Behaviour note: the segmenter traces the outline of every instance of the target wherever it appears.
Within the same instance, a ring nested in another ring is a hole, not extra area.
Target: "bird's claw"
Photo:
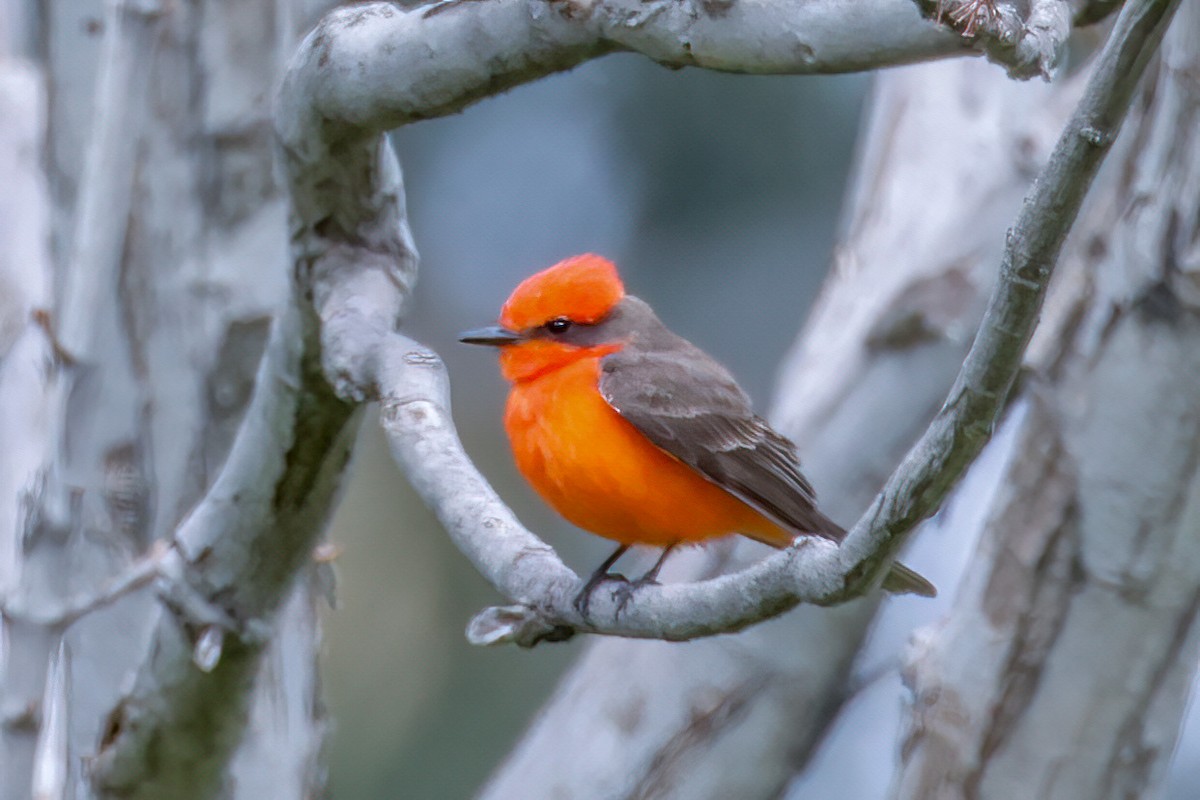
[[[613,590],[613,598],[617,601],[616,616],[618,617],[623,613],[627,605],[633,598],[637,591],[646,586],[655,586],[660,585],[653,575],[647,575],[633,581],[625,581]]]
[[[613,582],[621,584],[618,588],[614,589],[614,597],[627,586],[632,585],[628,578],[619,573],[604,573],[591,577],[573,601],[573,605],[576,610],[585,621],[590,621],[590,606],[591,598],[596,589],[602,584]],[[623,604],[618,607],[618,614],[623,606]]]

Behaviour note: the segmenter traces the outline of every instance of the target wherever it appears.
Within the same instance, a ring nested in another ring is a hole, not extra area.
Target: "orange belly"
[[[694,542],[738,532],[780,546],[786,545],[792,537],[749,506],[702,477],[699,473],[652,444],[605,402],[597,388],[600,371],[600,357],[586,357],[536,378],[514,384],[508,399],[504,422],[519,470],[545,501],[571,522],[588,531],[625,544],[642,544],[662,547],[677,542]]]

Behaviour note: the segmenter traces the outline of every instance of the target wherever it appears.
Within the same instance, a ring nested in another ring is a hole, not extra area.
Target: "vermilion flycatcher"
[[[460,341],[499,347],[502,374],[511,384],[504,421],[519,470],[546,502],[575,525],[621,544],[591,577],[576,603],[585,614],[591,590],[610,576],[607,571],[632,544],[660,547],[665,550],[653,568],[633,585],[653,581],[672,547],[737,533],[781,549],[800,535],[817,535],[839,542],[846,531],[816,509],[815,492],[802,474],[794,445],[753,412],[748,398],[725,368],[692,344],[668,330],[645,302],[626,294],[614,264],[601,257],[589,254],[572,257],[528,278],[515,289],[502,308],[499,325],[463,333]],[[909,568],[896,563],[883,583],[886,590],[935,596],[935,587]]]

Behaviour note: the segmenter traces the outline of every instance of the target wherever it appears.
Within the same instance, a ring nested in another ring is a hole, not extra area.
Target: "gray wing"
[[[818,534],[838,541],[845,532],[817,510],[815,492],[802,474],[794,445],[752,412],[748,398],[725,368],[686,341],[673,336],[669,352],[629,347],[603,358],[599,389],[607,402],[650,441],[792,533]]]

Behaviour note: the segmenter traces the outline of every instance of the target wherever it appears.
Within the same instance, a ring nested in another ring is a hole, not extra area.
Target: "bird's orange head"
[[[566,259],[522,281],[502,306],[499,324],[510,331],[524,331],[537,328],[557,319],[564,319],[576,324],[595,324],[608,314],[625,295],[623,284],[613,262],[595,254],[583,254]]]
[[[596,326],[609,316],[625,296],[624,286],[613,263],[597,254],[583,254],[566,259],[524,280],[512,293],[502,307],[498,325],[460,334],[460,341],[501,347],[501,369],[506,379],[514,382],[528,380],[586,356],[613,352],[621,346],[617,343],[585,341],[568,333],[579,326]]]

